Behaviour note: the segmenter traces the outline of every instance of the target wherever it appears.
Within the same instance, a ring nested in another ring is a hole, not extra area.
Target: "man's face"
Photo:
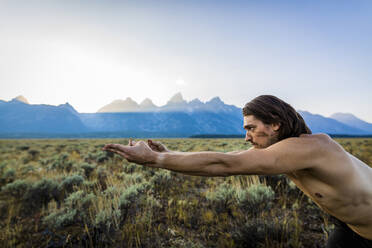
[[[280,125],[278,124],[265,124],[261,121],[257,119],[252,115],[247,115],[249,116],[244,116],[244,128],[246,131],[246,135],[245,140],[251,142],[254,147],[257,148],[265,148],[277,142],[278,140],[278,132]]]

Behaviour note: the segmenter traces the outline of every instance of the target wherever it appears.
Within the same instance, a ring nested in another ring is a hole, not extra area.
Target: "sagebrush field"
[[[189,176],[158,169],[153,169],[130,163],[118,156],[101,150],[105,143],[128,143],[127,139],[62,139],[60,140],[0,140],[0,247],[284,247],[324,247],[329,231],[333,229],[332,218],[323,212],[284,176],[240,176],[212,178]],[[212,151],[227,152],[237,150],[244,150],[250,148],[242,139],[160,139],[169,149],[183,151]],[[368,164],[372,165],[372,139],[336,139],[345,149]]]

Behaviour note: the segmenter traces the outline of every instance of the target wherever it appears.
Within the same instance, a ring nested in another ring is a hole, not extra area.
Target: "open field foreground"
[[[212,178],[187,176],[162,170],[143,167],[126,161],[114,154],[100,151],[104,144],[113,142],[127,144],[127,139],[85,139],[75,140],[0,140],[0,247],[196,247],[324,247],[328,233],[333,228],[332,219],[324,213],[283,176],[241,176]],[[169,149],[183,151],[200,151],[205,150],[225,152],[250,148],[242,139],[163,139],[162,141]],[[345,149],[370,165],[372,164],[372,139],[336,139]]]

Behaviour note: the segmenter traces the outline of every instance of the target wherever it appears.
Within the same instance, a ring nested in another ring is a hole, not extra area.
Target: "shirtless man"
[[[243,107],[244,127],[246,134],[245,140],[251,142],[253,146],[250,150],[227,153],[215,152],[175,152],[167,150],[161,143],[139,141],[126,146],[118,144],[106,144],[103,149],[117,153],[129,161],[148,166],[166,169],[191,175],[204,176],[260,175],[285,174],[308,196],[324,211],[337,218],[340,222],[328,240],[327,247],[372,247],[372,169],[367,165],[346,151],[326,134],[312,134],[301,116],[288,104],[274,96],[264,95],[255,98]]]

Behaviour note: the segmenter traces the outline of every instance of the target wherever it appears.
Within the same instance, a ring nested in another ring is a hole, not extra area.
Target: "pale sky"
[[[54,1],[14,0],[0,1],[0,99],[8,101],[19,95],[25,96],[31,104],[46,104],[57,105],[69,102],[78,112],[85,113],[95,112],[103,106],[115,100],[130,97],[139,103],[148,97],[158,106],[164,105],[175,93],[181,92],[186,100],[190,101],[196,97],[205,102],[218,95],[225,103],[241,107],[257,95],[272,94],[288,102],[297,109],[327,116],[336,112],[349,112],[368,122],[372,121],[372,1],[278,1],[256,0],[248,1],[196,0],[174,1],[100,1],[66,0]]]

